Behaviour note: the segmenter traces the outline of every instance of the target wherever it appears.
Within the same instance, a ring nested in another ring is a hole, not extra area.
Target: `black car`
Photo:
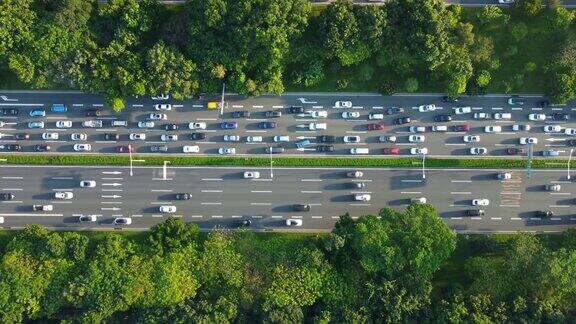
[[[97,117],[101,116],[101,110],[99,109],[87,109],[85,114],[87,118],[88,117]]]
[[[206,134],[204,133],[193,133],[189,135],[192,140],[202,140],[206,139]]]
[[[449,96],[444,96],[440,99],[444,102],[457,102],[459,101],[459,97],[453,98]]]
[[[447,122],[452,121],[452,117],[451,115],[443,114],[441,115],[436,115],[434,118],[435,121],[438,122]]]
[[[539,104],[540,107],[545,108],[551,105],[550,101],[546,100],[542,100],[544,101],[540,101]]]
[[[118,134],[112,133],[105,133],[104,136],[104,140],[109,141],[118,141],[120,136]]]
[[[175,131],[179,129],[179,125],[177,124],[165,124],[164,126],[165,130],[170,131]]]
[[[510,155],[519,155],[524,154],[526,153],[525,149],[521,148],[507,148],[506,151],[507,154]]]
[[[485,214],[485,211],[481,209],[469,209],[471,210],[466,210],[466,215],[469,216],[481,216]]]
[[[232,113],[232,117],[235,118],[249,118],[251,114],[249,111],[235,111],[233,112]]]
[[[2,115],[7,116],[17,116],[19,114],[19,110],[16,108],[3,108],[2,111]]]
[[[51,147],[49,145],[43,144],[39,144],[35,146],[35,151],[39,152],[43,152],[50,151]]]
[[[14,138],[17,140],[26,140],[30,139],[30,134],[25,133],[22,133],[14,135]]]
[[[265,113],[265,116],[269,118],[275,118],[280,117],[282,116],[282,112],[278,110],[274,110],[270,111],[266,111]]]
[[[240,227],[248,227],[252,225],[252,221],[249,219],[242,219],[237,222],[237,226]]]
[[[404,109],[400,107],[391,107],[387,109],[386,113],[389,115],[397,114],[405,112],[404,111]]]
[[[566,141],[566,145],[571,146],[576,146],[576,140],[574,139],[570,140],[568,140]]]
[[[316,151],[319,152],[334,152],[334,146],[332,145],[320,145],[316,147]]]
[[[192,195],[188,193],[179,193],[175,195],[176,200],[188,200],[190,199]]]
[[[535,212],[538,217],[553,217],[554,215],[553,211],[549,210],[540,210]]]
[[[259,128],[264,129],[272,129],[277,127],[277,123],[275,122],[260,122],[258,125]]]
[[[335,136],[329,135],[321,135],[316,137],[316,141],[320,143],[334,143],[335,141]]]
[[[0,147],[3,147],[7,151],[21,151],[22,147],[18,144],[10,144],[6,145],[1,145]]]
[[[288,108],[288,112],[294,114],[299,114],[304,113],[304,107],[302,106],[292,106]]]
[[[286,150],[282,147],[266,147],[265,151],[269,154],[279,154],[284,152]]]
[[[296,204],[292,206],[295,211],[309,211],[311,210],[311,206],[308,204]]]
[[[558,112],[553,114],[552,115],[553,120],[558,121],[568,121],[570,119],[569,114],[563,113]]]
[[[10,193],[0,193],[0,200],[13,200],[15,198],[14,194]]]
[[[401,117],[395,120],[395,124],[399,125],[406,124],[410,123],[411,121],[410,117]]]

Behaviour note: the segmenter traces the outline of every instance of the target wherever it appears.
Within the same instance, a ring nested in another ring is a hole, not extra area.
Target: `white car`
[[[72,126],[72,121],[66,120],[60,120],[56,122],[56,127],[59,128],[71,128]]]
[[[59,136],[59,134],[57,133],[43,133],[42,135],[42,139],[47,140],[58,140]]]
[[[350,101],[336,101],[334,105],[334,108],[352,108],[352,102]]]
[[[167,120],[167,116],[166,114],[158,113],[153,113],[149,114],[149,119],[152,120]]]
[[[498,173],[497,178],[500,180],[507,180],[511,179],[512,176],[511,173],[505,172],[507,173]]]
[[[113,224],[116,225],[129,225],[132,223],[132,219],[129,217],[118,217],[114,219]]]
[[[200,129],[206,129],[206,123],[204,122],[190,122],[189,125],[189,129],[193,130]]]
[[[146,134],[142,133],[131,133],[129,136],[130,140],[145,140],[146,138]]]
[[[303,222],[302,219],[286,219],[286,225],[289,226],[295,226],[297,227],[302,226]]]
[[[434,104],[430,104],[428,105],[422,105],[418,107],[419,112],[425,112],[434,111],[436,110],[436,106]]]
[[[55,192],[55,198],[57,199],[61,199],[68,200],[73,198],[73,193],[71,192]]]
[[[358,136],[344,136],[343,139],[344,142],[347,143],[359,143],[360,141],[360,137]]]
[[[75,144],[73,147],[74,151],[91,151],[91,144]]]
[[[472,111],[471,107],[458,107],[454,109],[455,113],[455,114],[459,115],[460,114],[464,114],[471,113]]]
[[[155,110],[159,110],[170,111],[172,109],[172,105],[170,104],[155,104],[154,106]]]
[[[258,142],[262,142],[263,141],[263,137],[261,136],[247,136],[246,141],[247,142],[254,143]]]
[[[82,123],[83,127],[90,128],[99,128],[103,126],[102,120],[87,120]]]
[[[227,134],[223,136],[223,140],[229,142],[238,142],[240,140],[240,136],[236,135],[231,135]]]
[[[87,135],[83,133],[74,133],[72,134],[71,135],[71,140],[77,141],[80,140],[85,140],[87,139]]]
[[[426,132],[426,127],[424,126],[410,126],[409,129],[409,131],[413,133],[417,133]]]
[[[355,194],[354,196],[354,200],[359,201],[367,202],[371,200],[371,195],[369,194]]]
[[[490,117],[491,116],[487,113],[481,112],[477,112],[479,113],[474,113],[473,118],[476,119],[489,119]]]
[[[566,135],[572,135],[572,136],[576,135],[576,128],[567,128],[563,130]]]
[[[470,148],[470,154],[473,155],[483,155],[488,153],[487,149],[483,147],[474,147]]]
[[[512,118],[512,114],[510,113],[494,113],[493,118],[497,120],[508,120]]]
[[[163,206],[159,206],[159,212],[164,213],[175,213],[177,210],[176,206],[170,205],[161,205]]]
[[[351,112],[347,111],[343,112],[342,111],[341,117],[345,119],[355,119],[360,117],[360,113],[355,111]]]
[[[274,142],[288,142],[290,141],[290,137],[287,135],[277,135],[273,137]]]
[[[219,148],[218,151],[219,154],[222,155],[232,155],[236,153],[236,152],[235,148]]]
[[[168,141],[177,141],[178,139],[178,135],[176,134],[162,134],[161,137],[161,141],[167,142]]]
[[[538,139],[533,137],[522,137],[519,139],[519,143],[523,145],[533,144],[537,144],[538,143]]]
[[[411,148],[410,150],[410,154],[415,155],[426,155],[428,153],[428,149],[426,148]]]
[[[489,200],[485,198],[481,198],[483,199],[473,199],[472,201],[472,205],[475,206],[488,206],[489,204]]]
[[[549,133],[557,133],[562,132],[562,127],[559,125],[547,125],[543,127],[544,131],[544,132]]]
[[[480,136],[476,135],[465,135],[467,136],[463,136],[463,141],[467,143],[476,143],[480,141]]]
[[[409,142],[420,142],[420,143],[425,141],[425,136],[421,135],[410,135],[408,138]]]
[[[152,96],[151,99],[154,100],[166,100],[170,98],[171,97],[167,94],[159,94],[161,95]]]
[[[78,216],[78,221],[81,222],[96,222],[97,220],[97,216],[95,215],[80,215],[82,216]]]
[[[196,145],[195,146],[191,146],[187,145],[185,146],[183,146],[183,153],[198,153],[200,151],[200,147]]]
[[[310,123],[308,126],[309,130],[326,130],[327,128],[327,124],[325,123]]]
[[[78,184],[83,188],[92,188],[96,187],[96,181],[90,180],[83,180]]]
[[[430,129],[434,132],[447,132],[448,130],[448,126],[444,125],[435,125]]]
[[[260,178],[260,173],[257,171],[246,171],[243,173],[243,177],[246,179],[256,179]]]
[[[529,116],[529,120],[532,121],[545,121],[546,119],[546,115],[544,114],[530,114]]]
[[[155,125],[156,124],[152,121],[141,121],[137,123],[138,128],[153,128]]]
[[[427,202],[427,198],[425,197],[420,197],[416,198],[413,198],[410,200],[411,204],[426,204]]]
[[[485,128],[485,132],[488,133],[500,133],[502,130],[501,126],[486,126]]]
[[[531,125],[525,124],[516,124],[512,125],[512,130],[515,131],[529,131],[531,129]]]
[[[328,112],[326,111],[320,110],[317,110],[313,111],[309,111],[310,113],[310,117],[315,118],[327,118],[328,114]]]

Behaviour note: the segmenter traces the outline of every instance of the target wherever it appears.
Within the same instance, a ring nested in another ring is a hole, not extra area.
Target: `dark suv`
[[[334,143],[335,141],[335,136],[329,135],[321,135],[316,137],[316,141],[320,143]]]
[[[300,106],[293,106],[288,108],[288,112],[293,114],[297,114],[304,113],[304,107]]]

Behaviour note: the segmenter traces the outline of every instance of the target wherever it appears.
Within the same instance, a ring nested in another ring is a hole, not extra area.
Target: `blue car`
[[[35,121],[37,122],[29,122],[28,124],[28,128],[44,128],[44,122],[40,121]]]
[[[223,129],[236,129],[238,125],[237,124],[236,122],[224,122],[220,123],[220,128]]]
[[[51,110],[52,112],[61,113],[67,112],[67,107],[63,104],[54,104],[51,106]]]
[[[261,122],[257,125],[259,125],[259,128],[266,129],[270,129],[278,127],[276,122]]]
[[[46,111],[43,109],[39,109],[35,110],[31,110],[29,114],[32,117],[44,117],[46,115]]]

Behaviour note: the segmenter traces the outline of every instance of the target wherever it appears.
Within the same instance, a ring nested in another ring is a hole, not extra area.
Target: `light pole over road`
[[[222,117],[224,108],[225,101],[224,103],[225,91],[225,83],[223,83],[222,93],[221,97],[220,108],[220,114]]]
[[[423,157],[422,162],[422,178],[424,179],[426,178],[425,171],[425,160],[426,154],[422,154]]]
[[[270,176],[272,180],[273,177],[273,158],[272,147],[270,147],[269,150],[270,154],[269,152],[270,160]]]
[[[568,160],[567,165],[567,180],[570,180],[571,179],[570,170],[570,166],[572,154],[574,149],[572,148],[571,147]]]
[[[130,160],[130,176],[133,176],[133,167],[132,150],[132,145],[130,145],[132,144],[128,145],[129,156]]]
[[[163,180],[167,180],[167,164],[171,163],[169,162],[171,161],[164,161],[163,168]]]

